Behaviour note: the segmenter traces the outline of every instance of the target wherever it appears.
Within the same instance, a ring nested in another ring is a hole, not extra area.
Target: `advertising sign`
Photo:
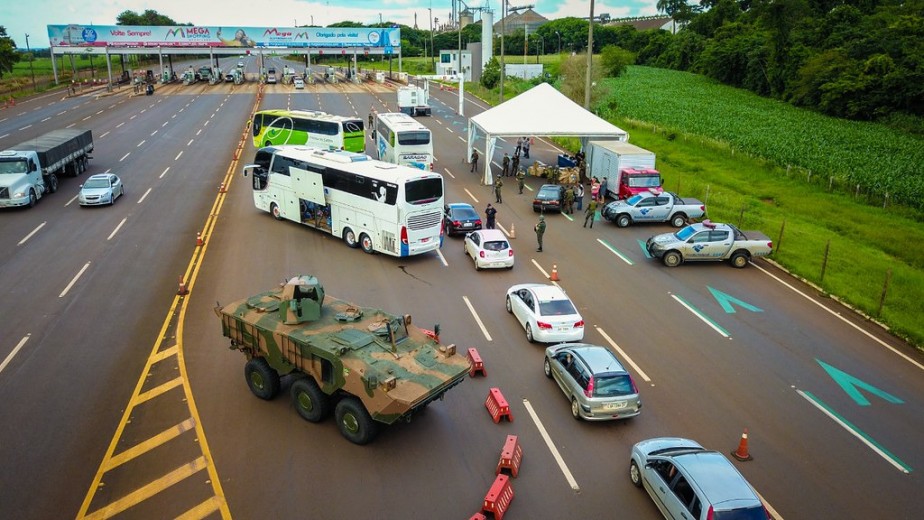
[[[356,47],[363,48],[382,48],[389,53],[400,47],[400,28],[327,28],[203,26],[120,26],[71,24],[71,25],[47,25],[51,47],[234,47],[257,48],[275,47],[330,48]]]

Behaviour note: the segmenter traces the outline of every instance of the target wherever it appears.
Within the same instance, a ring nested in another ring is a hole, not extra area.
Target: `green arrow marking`
[[[646,258],[652,258],[651,254],[648,251],[646,246],[646,242],[639,239],[637,239],[637,241],[640,247]]]
[[[726,313],[736,313],[735,309],[732,305],[733,303],[743,308],[752,312],[762,312],[762,309],[759,308],[714,288],[707,286],[708,289]]]
[[[869,406],[870,402],[858,389],[862,389],[881,398],[886,401],[893,404],[904,404],[902,400],[853,376],[821,361],[816,358],[816,360],[834,381],[860,406]]]

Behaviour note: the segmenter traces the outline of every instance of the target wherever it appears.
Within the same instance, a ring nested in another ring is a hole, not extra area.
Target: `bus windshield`
[[[443,197],[443,190],[442,179],[438,178],[428,178],[414,181],[410,181],[405,184],[405,194],[406,202],[412,204],[423,204],[436,201]]]
[[[403,132],[398,132],[397,137],[398,143],[402,145],[425,145],[430,143],[430,131],[405,131]]]

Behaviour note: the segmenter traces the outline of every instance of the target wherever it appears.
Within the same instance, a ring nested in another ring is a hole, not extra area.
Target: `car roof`
[[[540,191],[543,190],[550,190],[561,189],[562,187],[561,185],[553,184],[545,184],[540,186]]]
[[[111,175],[113,175],[114,174],[107,173],[103,173],[101,174],[94,174],[87,178],[87,180],[109,180]]]
[[[570,300],[564,292],[563,290],[556,286],[552,285],[547,285],[537,284],[529,287],[536,295],[539,299],[544,301],[553,300]]]
[[[735,506],[741,506],[747,502],[754,501],[754,505],[760,504],[760,500],[749,484],[731,462],[722,454],[716,451],[703,450],[684,452],[670,458],[696,483],[710,503],[716,506],[716,509],[726,509],[721,505],[725,503],[736,502]]]
[[[623,367],[613,353],[605,347],[587,344],[578,344],[571,348],[572,352],[583,360],[593,373],[627,372]]]
[[[485,229],[481,230],[474,231],[474,233],[478,233],[482,236],[485,241],[507,241],[506,237],[500,230],[494,229]]]
[[[474,208],[471,204],[465,203],[451,203],[446,205],[448,208],[453,209],[461,209],[465,208],[474,210]]]

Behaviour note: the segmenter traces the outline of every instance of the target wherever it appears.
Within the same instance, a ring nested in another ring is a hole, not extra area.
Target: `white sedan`
[[[112,205],[118,197],[124,195],[124,187],[120,179],[117,175],[109,173],[91,175],[81,187],[78,196],[78,202],[80,206],[101,205],[105,204]]]
[[[464,252],[473,259],[476,271],[485,268],[501,268],[512,269],[515,261],[514,252],[505,236],[501,231],[494,229],[483,229],[474,231],[466,235],[463,245]]]
[[[525,330],[527,338],[530,342],[562,342],[581,341],[584,336],[584,321],[569,298],[562,289],[554,285],[532,284],[519,284],[509,288],[506,295],[506,309],[516,317]]]

